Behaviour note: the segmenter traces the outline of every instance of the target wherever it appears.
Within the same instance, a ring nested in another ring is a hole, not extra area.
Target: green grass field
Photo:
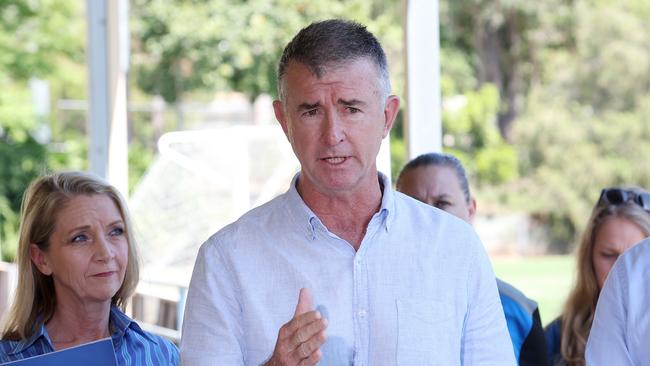
[[[501,279],[516,287],[528,297],[536,301],[539,306],[540,314],[543,325],[550,323],[554,318],[558,316],[565,301],[569,291],[574,282],[575,263],[574,256],[565,256],[514,257],[503,258],[499,257],[492,258],[495,274]]]

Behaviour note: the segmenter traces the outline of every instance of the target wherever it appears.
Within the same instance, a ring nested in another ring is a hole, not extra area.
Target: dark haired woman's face
[[[592,259],[595,271],[599,289],[602,289],[607,276],[619,255],[646,237],[640,227],[627,218],[612,216],[606,219],[595,233]]]
[[[445,166],[438,166],[430,165],[412,169],[402,174],[398,188],[399,191],[420,201],[438,208],[458,217],[467,222],[471,222],[475,211],[475,207],[473,202],[467,202],[459,180],[453,168]]]
[[[84,303],[110,301],[122,285],[128,260],[128,242],[125,231],[125,224],[114,201],[106,195],[82,195],[73,198],[58,212],[54,230],[50,238],[48,251],[43,251],[34,244],[30,246],[32,260],[41,272],[53,278],[58,303],[80,302]]]

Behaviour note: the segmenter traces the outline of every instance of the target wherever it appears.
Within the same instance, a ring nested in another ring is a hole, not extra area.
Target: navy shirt
[[[545,328],[545,335],[547,344],[548,354],[549,360],[551,365],[561,365],[564,361],[564,360],[561,354],[561,343],[562,321],[562,317],[558,317]]]
[[[149,366],[160,365],[179,365],[179,353],[175,345],[163,338],[143,331],[136,322],[131,319],[116,307],[112,306],[110,316],[110,322],[111,336],[118,365],[124,366],[131,365],[136,366],[145,365]],[[48,353],[55,351],[44,323],[37,332],[27,339],[18,341],[6,340],[0,340],[0,363],[18,360]]]

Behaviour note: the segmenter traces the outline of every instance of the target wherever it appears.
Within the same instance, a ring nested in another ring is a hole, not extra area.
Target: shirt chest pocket
[[[458,320],[457,311],[453,305],[435,300],[423,300],[397,299],[398,326],[397,349],[397,365],[455,365],[460,364],[460,336],[463,322]]]

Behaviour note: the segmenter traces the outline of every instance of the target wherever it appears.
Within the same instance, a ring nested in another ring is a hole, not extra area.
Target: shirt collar
[[[287,206],[289,214],[305,233],[311,240],[315,240],[315,227],[320,221],[310,208],[304,203],[297,190],[297,185],[300,174],[299,172],[294,175],[289,188],[286,194]]]
[[[120,310],[112,304],[110,312],[110,321],[111,337],[116,346],[123,338],[128,328],[138,333],[155,344],[157,344],[157,341],[141,329],[139,325]],[[41,324],[40,328],[30,337],[24,340],[17,342],[13,350],[9,354],[11,355],[19,353],[32,346],[42,337],[44,342],[54,351],[51,340],[44,324]]]
[[[155,344],[157,344],[157,341],[147,333],[143,331],[137,323],[125,314],[118,308],[112,304],[110,316],[111,336],[113,343],[117,345],[123,339],[125,334],[129,329],[138,333]]]
[[[320,220],[304,202],[297,191],[297,184],[300,177],[300,173],[296,173],[286,194],[289,214],[301,227],[304,227],[305,232],[313,241],[316,237],[315,232],[317,226],[325,227]],[[394,219],[394,195],[389,178],[379,171],[378,178],[382,188],[382,196],[381,205],[378,214],[382,216],[383,222],[388,232]]]
[[[391,181],[387,176],[380,172],[379,171],[378,175],[380,183],[382,186],[382,200],[379,212],[379,214],[383,216],[384,223],[386,231],[390,231],[390,229],[395,219],[395,193],[392,187]]]
[[[12,350],[7,354],[12,355],[20,353],[32,346],[43,336],[43,342],[45,342],[53,351],[54,349],[44,324],[41,323],[39,329],[30,337],[24,340],[18,341]],[[38,324],[40,322],[40,318],[37,321]]]

